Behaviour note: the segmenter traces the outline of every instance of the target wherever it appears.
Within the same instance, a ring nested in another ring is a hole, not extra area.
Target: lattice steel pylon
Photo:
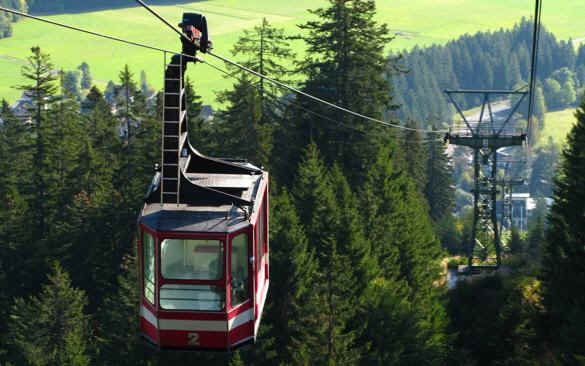
[[[465,127],[452,127],[445,137],[450,144],[469,147],[473,150],[474,183],[473,194],[473,213],[472,236],[467,246],[468,266],[468,273],[483,269],[497,269],[501,264],[501,251],[500,230],[497,219],[496,208],[498,189],[497,173],[498,169],[497,150],[505,147],[522,145],[526,140],[526,134],[523,130],[509,126],[512,117],[529,92],[499,90],[444,90],[465,124]],[[475,94],[483,96],[479,117],[477,121],[470,121],[466,118],[458,104],[452,96],[456,94]],[[518,95],[518,100],[509,109],[508,116],[501,122],[495,122],[492,104],[493,96],[509,96]],[[484,120],[486,109],[488,118]]]

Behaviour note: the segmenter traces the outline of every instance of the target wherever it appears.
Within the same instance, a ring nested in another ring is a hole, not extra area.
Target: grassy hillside
[[[575,108],[569,108],[564,110],[551,112],[546,113],[545,120],[545,124],[540,141],[540,144],[546,144],[549,136],[553,138],[553,141],[563,147],[566,142],[566,137],[577,120],[574,115],[575,111]]]
[[[163,58],[159,53],[96,38],[31,20],[26,20],[14,25],[14,37],[0,41],[0,96],[13,101],[19,93],[10,86],[22,83],[20,69],[24,58],[29,55],[30,47],[37,45],[50,54],[57,68],[72,69],[84,61],[89,62],[94,78],[102,88],[107,80],[116,79],[120,69],[128,63],[138,79],[139,70],[145,70],[151,83],[156,87],[161,87]],[[531,17],[533,0],[475,0],[471,1],[451,0],[378,0],[379,20],[388,24],[397,37],[387,48],[396,50],[445,42],[462,34],[511,26],[523,16]],[[257,25],[264,16],[273,24],[285,28],[291,35],[298,33],[296,25],[312,18],[306,10],[327,4],[327,0],[210,0],[170,6],[156,6],[158,11],[174,23],[178,23],[183,11],[194,11],[206,14],[217,53],[228,55],[235,41],[244,29]],[[132,7],[123,9],[51,16],[49,19],[173,50],[179,49],[177,36],[141,8]],[[562,39],[585,37],[585,28],[579,20],[585,13],[585,3],[581,0],[566,0],[543,7],[543,23]],[[190,70],[190,77],[196,81],[199,93],[203,95],[205,103],[214,103],[215,96],[214,91],[228,87],[230,82],[222,78],[220,73],[203,65]],[[303,46],[300,42],[294,46],[301,54]]]

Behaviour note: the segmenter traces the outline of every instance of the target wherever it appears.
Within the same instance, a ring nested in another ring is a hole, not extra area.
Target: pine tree
[[[328,365],[341,363],[356,364],[362,356],[363,346],[357,342],[362,327],[353,327],[359,300],[359,287],[364,279],[356,276],[357,268],[352,267],[348,252],[360,253],[359,243],[364,246],[364,242],[347,243],[347,237],[340,241],[339,234],[343,230],[341,226],[344,222],[342,211],[338,204],[331,186],[332,178],[321,162],[317,147],[311,143],[306,149],[297,172],[297,179],[293,193],[301,220],[307,229],[310,248],[315,251],[318,262],[318,270],[314,277],[314,290],[317,295],[317,303],[322,306],[315,306],[309,322],[312,332],[307,341],[308,349],[322,349],[323,353],[316,356],[313,362],[317,364]],[[357,233],[349,234],[351,239]]]
[[[243,74],[239,81],[233,86],[233,90],[224,91],[218,97],[218,101],[229,106],[217,114],[217,129],[218,149],[222,150],[224,155],[227,150],[235,158],[243,158],[261,166],[267,164],[271,151],[269,127],[261,125],[262,109],[258,90],[252,86],[250,77]]]
[[[42,53],[39,47],[31,48],[33,55],[28,57],[28,65],[22,67],[22,75],[32,83],[16,87],[28,94],[32,100],[32,105],[29,111],[33,121],[33,132],[35,136],[33,176],[31,187],[32,200],[35,217],[34,230],[36,238],[43,238],[47,230],[48,206],[49,190],[47,181],[50,173],[46,167],[48,157],[46,151],[52,142],[49,135],[50,130],[46,125],[50,119],[47,110],[50,103],[54,100],[57,88],[54,83],[57,79],[53,74],[53,67],[49,55]]]
[[[303,91],[363,114],[374,117],[382,118],[383,114],[391,105],[390,93],[391,89],[385,74],[389,72],[389,61],[383,55],[384,49],[391,39],[386,25],[380,25],[374,20],[376,8],[374,0],[330,0],[328,7],[309,11],[316,18],[300,26],[305,35],[301,37],[307,45],[307,57],[298,64],[298,72],[306,75],[307,79],[302,86]],[[289,123],[295,127],[291,132],[298,135],[292,138],[297,146],[288,146],[292,151],[287,154],[298,161],[301,154],[299,149],[311,141],[315,142],[321,151],[325,160],[329,164],[338,161],[351,186],[356,186],[362,181],[372,156],[380,144],[378,136],[382,133],[378,127],[346,113],[301,98],[297,101],[303,108],[317,112],[337,121],[337,125],[321,120],[310,113],[295,113],[294,119]],[[364,137],[360,130],[367,131]]]
[[[441,221],[446,215],[450,215],[454,203],[453,170],[451,159],[447,153],[445,145],[440,141],[435,140],[428,143],[426,162],[426,183],[424,189],[424,194],[429,206],[429,214],[434,223]]]
[[[418,312],[417,322],[419,342],[425,345],[425,357],[440,363],[445,355],[447,343],[445,311],[440,301],[440,294],[434,284],[439,275],[439,262],[442,254],[438,241],[435,237],[427,210],[420,193],[409,178],[400,156],[389,148],[380,150],[375,163],[371,168],[362,193],[365,216],[364,223],[369,228],[368,233],[385,278],[394,284],[402,286],[408,300],[415,304],[415,311]]]
[[[583,244],[585,236],[585,227],[582,222],[585,215],[585,192],[583,188],[582,179],[585,173],[585,101],[582,101],[575,114],[577,121],[567,138],[567,144],[562,154],[562,159],[555,179],[554,200],[549,217],[549,228],[546,235],[547,243],[544,252],[542,275],[544,292],[544,303],[550,317],[549,334],[555,334],[553,341],[568,363],[575,363],[575,357],[585,357],[585,294],[582,290],[585,286],[585,248]]]
[[[407,169],[411,178],[415,183],[417,188],[420,192],[424,191],[427,184],[427,173],[425,165],[425,158],[426,152],[419,131],[407,130],[402,134],[404,135],[403,139],[402,150],[405,156],[408,156],[409,162],[407,165]],[[419,128],[419,124],[411,120],[406,125],[406,127],[414,129]]]
[[[199,151],[205,154],[218,154],[219,156],[223,156],[227,153],[220,151],[221,147],[217,146],[217,140],[219,136],[216,135],[213,124],[201,117],[201,113],[203,109],[203,104],[201,100],[201,96],[197,94],[195,87],[191,79],[187,76],[185,83],[186,106],[188,119],[189,137],[191,144]]]
[[[0,329],[6,329],[11,302],[13,297],[27,294],[33,281],[36,277],[28,267],[33,264],[30,257],[30,244],[33,240],[29,224],[33,221],[33,215],[28,204],[27,194],[29,194],[23,186],[32,179],[31,169],[32,165],[32,153],[30,147],[33,142],[29,126],[13,114],[7,102],[3,100],[0,109],[0,157],[0,169],[4,172],[0,177],[0,233],[2,253],[0,257]],[[18,283],[13,282],[14,277],[19,279]]]
[[[278,359],[281,364],[305,364],[311,360],[311,353],[307,343],[313,331],[308,326],[313,308],[317,303],[313,286],[317,268],[315,251],[310,248],[304,229],[300,223],[290,196],[284,189],[278,196],[271,199],[271,228],[270,232],[271,252],[271,282],[280,284],[271,288],[268,300],[269,305],[265,322],[270,323],[272,327],[269,333],[269,337],[273,337],[277,347]]]
[[[84,307],[87,301],[84,292],[72,287],[68,274],[62,270],[59,264],[55,263],[52,267],[52,272],[48,276],[48,284],[44,285],[39,296],[32,296],[27,299],[17,298],[11,310],[11,316],[8,330],[12,345],[26,362],[35,365],[50,365],[85,366],[91,364],[87,353],[89,328],[88,318],[84,313]]]
[[[138,319],[136,311],[140,298],[140,294],[137,285],[136,260],[135,256],[128,256],[122,264],[122,271],[117,280],[118,288],[106,295],[103,304],[98,312],[98,327],[96,331],[99,351],[99,363],[105,365],[138,365],[145,364],[141,341],[136,335],[138,327]]]
[[[228,102],[229,106],[226,110],[219,113],[219,118],[225,120],[223,128],[219,134],[218,141],[230,135],[235,141],[227,140],[228,146],[220,143],[220,148],[229,151],[234,151],[255,163],[269,168],[271,164],[270,160],[273,144],[273,132],[275,124],[280,118],[282,107],[280,90],[271,84],[267,84],[262,77],[257,81],[250,78],[246,73],[238,72],[238,80],[232,90],[221,93],[217,99],[221,102]],[[250,31],[245,31],[234,46],[232,55],[243,58],[242,65],[262,74],[269,75],[278,80],[285,80],[289,73],[283,65],[286,62],[293,62],[294,56],[283,30],[272,27],[264,18],[261,25],[254,28]]]
[[[290,63],[294,61],[295,56],[291,49],[288,39],[283,29],[276,28],[270,25],[266,18],[263,18],[261,25],[253,28],[253,30],[245,30],[243,35],[239,38],[232,51],[233,56],[247,57],[241,64],[251,69],[262,74],[270,76],[280,81],[285,81],[290,72],[283,64]],[[276,110],[280,109],[277,103],[277,99],[280,98],[280,90],[272,84],[268,84],[262,77],[254,84],[258,89],[258,93],[261,103],[261,117],[260,124],[270,124],[275,122],[274,119],[277,118]]]

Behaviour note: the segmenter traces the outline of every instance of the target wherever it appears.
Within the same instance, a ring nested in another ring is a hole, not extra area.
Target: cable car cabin
[[[228,350],[256,340],[269,285],[268,204],[268,173],[244,161],[213,158],[201,154],[189,144],[184,76],[187,65],[195,58],[178,54],[173,56],[165,71],[163,109],[161,167],[156,174],[145,198],[145,204],[138,218],[139,237],[138,244],[141,296],[139,319],[141,334],[146,341],[160,349],[199,349]]]
[[[251,202],[252,206],[241,207],[219,200],[215,205],[213,195],[206,195],[203,190],[188,204],[162,203],[146,203],[139,219],[140,238],[138,248],[140,260],[141,286],[140,325],[142,335],[147,341],[160,348],[199,349],[227,350],[254,341],[257,335],[268,289],[268,173],[258,174],[184,174],[188,180],[195,181],[200,187],[226,192]]]

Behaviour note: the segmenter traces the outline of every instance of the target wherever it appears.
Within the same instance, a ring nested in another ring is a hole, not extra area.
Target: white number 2
[[[197,333],[189,333],[187,334],[188,340],[188,344],[192,346],[198,346],[200,345],[199,340],[199,334]]]

